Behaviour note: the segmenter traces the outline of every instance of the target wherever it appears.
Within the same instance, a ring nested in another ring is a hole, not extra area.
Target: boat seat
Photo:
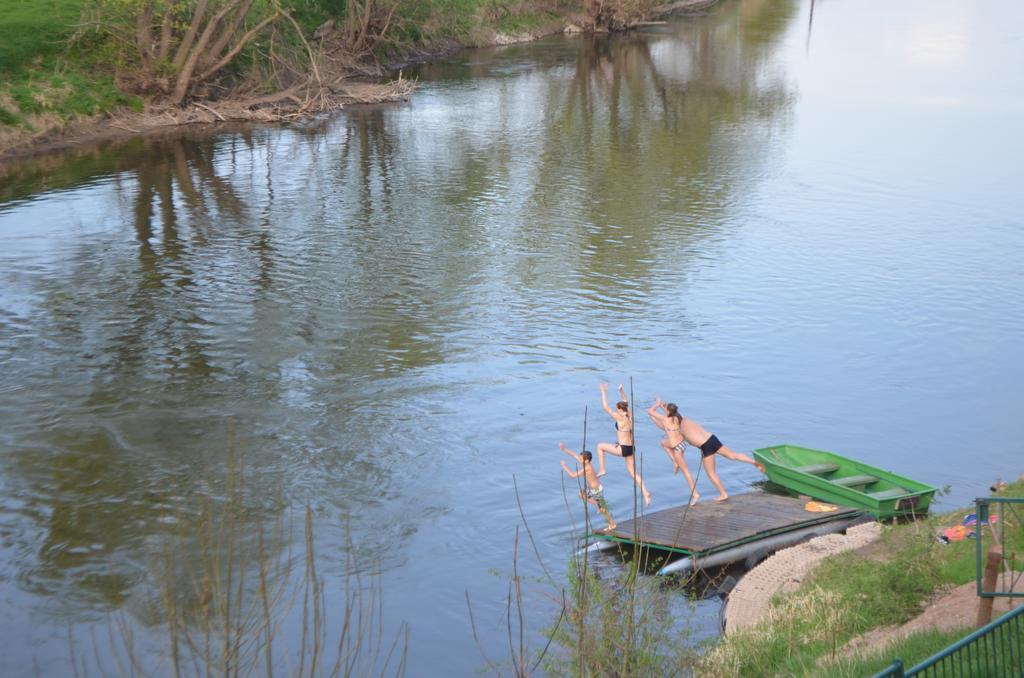
[[[806,473],[816,475],[823,475],[839,470],[839,464],[827,463],[817,463],[798,467],[795,470]]]
[[[909,491],[904,488],[892,488],[892,489],[868,493],[868,495],[877,500],[883,500],[898,497],[909,493]]]
[[[861,474],[831,480],[832,483],[846,487],[851,487],[871,484],[879,481],[880,479],[875,476],[865,474]]]

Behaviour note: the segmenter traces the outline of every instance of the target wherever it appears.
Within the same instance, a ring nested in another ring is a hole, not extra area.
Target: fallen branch
[[[195,106],[199,107],[212,113],[216,116],[222,121],[227,121],[219,112],[212,108],[206,105],[199,102],[193,102]]]

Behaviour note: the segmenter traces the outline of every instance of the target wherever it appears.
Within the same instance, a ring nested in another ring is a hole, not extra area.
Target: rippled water
[[[0,628],[14,673],[59,672],[67,653],[67,627],[87,628],[119,610],[144,621],[153,601],[145,573],[172,516],[223,492],[228,447],[242,452],[254,483],[253,520],[289,506],[313,506],[328,586],[338,582],[347,528],[367,563],[380,564],[389,629],[409,622],[412,675],[467,674],[484,665],[466,617],[468,591],[488,656],[503,659],[506,582],[519,515],[512,478],[545,564],[562,573],[572,544],[555,443],[580,444],[586,406],[588,442],[613,435],[599,404],[598,381],[631,383],[639,401],[668,396],[737,450],[786,441],[848,454],[951,490],[943,505],[965,504],[998,477],[1020,474],[1024,364],[1024,216],[1019,191],[1024,105],[1024,6],[1011,2],[834,2],[738,0],[649,31],[605,39],[549,39],[536,44],[470,52],[416,70],[422,86],[407,104],[364,108],[288,127],[184,131],[27,163],[0,180]],[[656,510],[679,503],[685,486],[659,454],[654,427],[640,425],[637,436]],[[605,487],[613,509],[625,514],[633,498],[624,469],[612,459]],[[740,493],[759,477],[749,465],[720,464],[727,489]],[[536,632],[552,619],[540,585],[529,589],[528,625]],[[718,604],[708,600],[693,613],[697,636],[712,634]],[[541,572],[532,553],[519,565],[528,575]]]

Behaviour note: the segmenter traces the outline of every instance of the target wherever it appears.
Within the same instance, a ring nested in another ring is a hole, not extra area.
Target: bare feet
[[[601,468],[597,474],[597,477],[601,477],[605,475],[606,474],[606,470]]]
[[[721,494],[715,498],[714,501],[719,502],[720,502],[724,501],[728,499],[728,495],[726,494]]]
[[[645,506],[649,506],[651,502],[651,496],[649,492],[644,494]]]
[[[698,503],[700,496],[698,492],[694,491],[688,505],[692,506]]]
[[[616,523],[610,522],[609,521],[607,528],[607,530],[612,530],[616,529],[617,525]]]
[[[759,462],[755,461],[754,464],[762,473],[766,473],[766,469],[765,469],[764,465]]]

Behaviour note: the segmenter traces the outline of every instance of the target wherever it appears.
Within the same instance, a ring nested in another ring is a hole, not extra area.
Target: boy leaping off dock
[[[583,474],[586,480],[586,488],[580,491],[580,497],[596,507],[599,513],[603,514],[608,524],[608,529],[615,529],[616,526],[603,495],[603,488],[591,464],[592,458],[592,453],[584,449],[579,455],[567,448],[563,443],[558,443],[559,449],[571,456],[583,467],[576,471],[570,470],[563,459],[560,462],[565,473],[574,479]]]

